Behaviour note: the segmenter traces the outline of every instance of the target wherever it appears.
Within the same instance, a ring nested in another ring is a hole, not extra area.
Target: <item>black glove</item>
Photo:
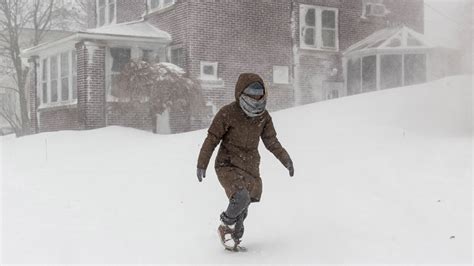
[[[200,183],[201,181],[202,183],[202,179],[206,177],[206,169],[197,168],[197,177]]]
[[[286,167],[289,171],[290,178],[291,177],[293,177],[294,173],[294,169],[292,160],[290,159],[286,166]]]

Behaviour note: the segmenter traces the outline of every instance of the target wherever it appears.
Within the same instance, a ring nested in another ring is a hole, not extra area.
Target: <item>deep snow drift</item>
[[[245,253],[230,253],[222,250],[216,234],[219,213],[226,207],[227,201],[212,168],[213,159],[203,184],[196,181],[195,168],[200,146],[205,137],[206,130],[176,135],[157,135],[133,129],[114,127],[78,132],[68,131],[42,134],[16,139],[10,136],[2,138],[2,243],[3,263],[471,263],[472,207],[472,101],[471,76],[449,78],[426,84],[358,95],[299,107],[272,114],[280,140],[290,153],[295,164],[295,177],[290,178],[285,168],[260,144],[264,190],[261,203],[250,206],[243,244],[250,250]]]

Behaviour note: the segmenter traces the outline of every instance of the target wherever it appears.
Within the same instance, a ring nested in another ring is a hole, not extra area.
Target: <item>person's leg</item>
[[[250,203],[250,195],[247,189],[242,189],[234,193],[231,197],[226,211],[221,213],[220,217],[222,222],[227,225],[234,225],[240,219],[242,220],[242,224],[246,216],[246,210]]]
[[[244,220],[246,219],[248,212],[248,207],[239,215],[235,224],[234,232],[231,236],[235,239],[240,239],[243,237],[244,231]]]

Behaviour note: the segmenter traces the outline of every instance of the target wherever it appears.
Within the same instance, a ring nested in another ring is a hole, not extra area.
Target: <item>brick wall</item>
[[[145,14],[146,0],[116,0],[117,5],[116,18],[116,23],[120,23],[139,20]],[[97,19],[96,0],[89,0],[87,3],[87,28],[96,28],[97,23]]]
[[[189,1],[190,15],[191,20],[189,52],[190,56],[189,64],[191,75],[197,79],[200,74],[200,61],[218,62],[218,78],[223,78],[224,86],[220,88],[210,88],[205,92],[218,108],[234,100],[235,84],[240,74],[246,72],[258,73],[263,79],[269,92],[269,98],[268,109],[273,110],[284,108],[277,103],[289,103],[293,97],[291,85],[273,85],[273,66],[286,66],[291,70],[292,62],[292,42],[290,28],[290,6],[288,1],[263,1],[241,0],[239,1]]]
[[[39,131],[42,132],[62,130],[77,130],[82,129],[82,125],[79,122],[78,115],[78,111],[76,105],[71,107],[61,107],[41,109],[38,111],[40,120]]]
[[[78,118],[80,123],[84,129],[90,129],[106,126],[105,117],[105,46],[103,45],[90,42],[81,42],[76,44],[77,62],[77,78],[78,82],[77,86],[78,92]]]
[[[146,0],[117,0],[117,23],[119,23],[138,20],[145,14]]]

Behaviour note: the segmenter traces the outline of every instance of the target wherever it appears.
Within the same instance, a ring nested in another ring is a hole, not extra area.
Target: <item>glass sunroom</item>
[[[422,83],[427,81],[429,70],[429,55],[432,48],[425,40],[423,35],[405,26],[399,26],[383,29],[376,32],[359,42],[349,47],[343,54],[343,59],[345,79],[345,84],[347,95],[351,95],[366,92]]]

